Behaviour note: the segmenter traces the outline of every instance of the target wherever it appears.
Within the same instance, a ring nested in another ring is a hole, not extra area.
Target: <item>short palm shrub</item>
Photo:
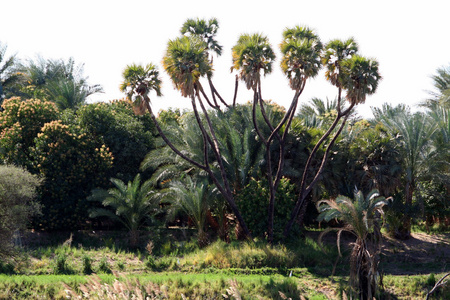
[[[337,219],[344,223],[343,227],[337,228],[328,228],[319,236],[320,241],[324,234],[334,230],[338,232],[338,246],[340,254],[340,247],[339,245],[341,233],[345,231],[353,234],[356,238],[350,257],[350,276],[351,294],[356,294],[356,298],[361,299],[372,299],[376,294],[380,276],[378,272],[379,258],[381,247],[382,234],[381,234],[383,207],[388,203],[385,197],[380,196],[377,190],[372,190],[365,198],[361,191],[355,191],[354,200],[344,196],[340,196],[333,200],[322,200],[317,203],[317,208],[320,213],[318,217],[318,221],[329,221],[333,219]]]
[[[110,209],[100,208],[92,209],[90,215],[91,218],[102,216],[108,217],[121,223],[128,229],[130,236],[130,246],[136,247],[139,240],[139,231],[146,223],[148,219],[159,211],[159,200],[154,196],[152,183],[148,180],[141,184],[141,179],[140,174],[137,174],[134,179],[126,184],[122,181],[115,178],[111,178],[114,187],[108,190],[98,189],[94,190],[89,198],[92,201],[98,201]]]

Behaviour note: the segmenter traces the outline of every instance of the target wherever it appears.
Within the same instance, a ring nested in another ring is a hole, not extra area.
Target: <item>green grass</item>
[[[310,236],[287,244],[270,246],[263,242],[234,242],[227,244],[218,240],[202,250],[197,248],[195,241],[187,242],[174,239],[162,244],[156,244],[131,251],[110,243],[110,239],[105,239],[108,245],[96,247],[75,243],[71,246],[53,245],[25,249],[12,270],[8,262],[4,262],[0,269],[6,275],[0,275],[0,299],[65,299],[66,295],[64,283],[79,294],[80,285],[85,285],[95,277],[85,275],[91,271],[99,275],[101,282],[112,286],[116,278],[114,274],[121,274],[119,279],[127,289],[137,285],[142,288],[149,287],[162,298],[165,294],[169,299],[181,299],[181,293],[190,299],[222,299],[224,293],[231,298],[232,293],[239,291],[243,299],[282,299],[280,292],[287,298],[298,299],[339,299],[348,286],[348,251],[343,247],[344,257],[337,260],[335,276],[330,276],[338,254],[333,235],[321,248],[316,238]],[[417,274],[417,270],[424,270],[424,275],[384,275],[384,290],[385,299],[423,299],[433,283],[442,276],[442,265],[431,262],[427,266],[405,261],[397,261],[398,257],[385,257],[384,262],[397,268],[406,274]],[[446,287],[432,299],[450,299],[450,287]]]

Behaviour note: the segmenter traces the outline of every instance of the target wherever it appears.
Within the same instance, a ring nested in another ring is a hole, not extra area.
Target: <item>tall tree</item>
[[[261,72],[265,75],[270,73],[275,56],[267,38],[258,34],[250,35],[242,35],[233,49],[233,68],[239,71],[240,78],[245,82],[248,89],[252,89],[254,94],[253,111],[254,126],[259,137],[264,143],[266,150],[267,175],[270,193],[268,212],[268,241],[273,242],[274,215],[276,191],[281,178],[284,164],[285,144],[289,130],[298,102],[299,97],[304,89],[307,79],[316,76],[321,67],[320,56],[322,45],[317,35],[309,28],[298,26],[286,29],[283,33],[283,41],[280,46],[283,57],[281,63],[281,67],[289,81],[290,86],[295,92],[291,104],[280,123],[274,125],[267,117],[264,106],[264,102],[261,92]],[[256,109],[258,105],[270,132],[268,136],[263,135],[256,121]],[[280,149],[278,158],[275,163],[277,167],[272,167],[272,159],[271,155],[273,144],[276,139]]]
[[[418,182],[428,177],[428,173],[433,163],[432,157],[433,155],[433,146],[432,142],[436,129],[436,124],[432,123],[429,117],[423,113],[417,112],[412,114],[409,108],[404,105],[393,107],[385,103],[381,108],[373,108],[373,113],[377,121],[382,123],[393,135],[400,135],[402,147],[400,148],[404,173],[405,188],[404,193],[406,206],[411,207],[416,190]],[[405,239],[410,237],[411,229],[411,218],[410,214],[406,212],[403,218],[403,224],[397,233],[398,237]]]
[[[184,37],[169,41],[167,50],[163,60],[163,64],[165,69],[171,78],[175,87],[181,92],[182,96],[190,98],[196,120],[200,130],[203,141],[202,145],[203,153],[202,161],[196,161],[183,153],[169,140],[160,126],[152,111],[150,104],[150,99],[148,95],[151,90],[155,90],[160,96],[160,86],[159,73],[153,65],[149,65],[145,68],[137,66],[129,66],[124,72],[124,81],[121,87],[123,91],[128,90],[128,96],[136,98],[138,105],[146,107],[150,114],[161,137],[166,143],[176,154],[196,167],[204,171],[208,174],[224,197],[244,230],[247,236],[251,236],[236,205],[233,196],[225,171],[219,145],[210,119],[207,111],[202,101],[200,94],[201,87],[200,78],[212,72],[212,69],[205,51],[205,43],[196,37],[188,37]],[[218,178],[213,170],[213,163],[217,163],[220,174]],[[210,162],[209,149],[213,152],[215,162]],[[203,114],[201,115],[198,110],[197,100],[201,108]]]
[[[303,224],[304,213],[306,209],[308,195],[317,183],[328,159],[330,154],[330,150],[343,129],[346,122],[350,115],[353,108],[357,105],[365,102],[367,96],[375,93],[378,83],[381,78],[378,71],[378,65],[377,61],[360,56],[356,54],[358,47],[356,43],[352,38],[345,41],[337,40],[333,40],[325,45],[325,50],[322,56],[322,62],[326,68],[325,75],[332,85],[336,86],[338,90],[337,103],[337,114],[335,120],[313,148],[305,165],[302,178],[300,182],[300,192],[295,206],[292,212],[290,220],[286,226],[284,232],[284,236],[287,237],[294,223],[299,215],[299,222]],[[318,150],[334,131],[333,137],[329,140],[324,152],[321,163],[318,169],[314,171],[312,180],[308,181],[308,174],[310,171],[311,163]],[[342,111],[341,104],[345,99],[348,103],[348,107]],[[346,92],[345,98],[343,98],[342,91]]]
[[[54,102],[60,110],[70,108],[74,109],[85,103],[86,99],[91,95],[103,92],[103,88],[99,84],[92,85],[88,84],[88,78],[84,74],[84,64],[76,64],[72,57],[68,61],[60,60],[45,59],[38,57],[36,61],[29,61],[28,64],[22,67],[24,73],[28,83],[23,89],[23,93],[30,98],[36,98],[45,99]]]
[[[24,78],[22,73],[18,70],[19,62],[15,55],[7,57],[6,53],[7,49],[7,45],[0,43],[0,106],[4,99],[19,95],[17,95],[17,84],[22,82]],[[1,106],[0,109],[1,112]]]

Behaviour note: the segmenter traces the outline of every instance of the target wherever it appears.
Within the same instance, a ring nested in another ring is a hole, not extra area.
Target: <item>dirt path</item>
[[[444,272],[450,271],[450,233],[440,234],[413,233],[410,239],[403,241],[393,239],[388,237],[384,237],[384,241],[382,249],[383,257],[382,261],[385,272],[391,274],[412,274],[429,273],[430,270]]]

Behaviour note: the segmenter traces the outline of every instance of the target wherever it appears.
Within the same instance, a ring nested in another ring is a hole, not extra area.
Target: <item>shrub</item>
[[[238,206],[240,209],[247,225],[252,232],[253,236],[265,237],[268,226],[267,220],[268,222],[267,210],[269,199],[269,191],[266,180],[251,180],[249,184],[242,189],[238,195]],[[281,237],[282,231],[286,223],[290,217],[291,210],[295,203],[295,185],[290,183],[289,179],[283,178],[280,182],[276,195],[274,219],[274,235],[276,239]]]
[[[82,270],[83,274],[89,275],[93,273],[91,258],[88,255],[84,255],[82,259],[83,264],[83,268]]]
[[[41,184],[41,180],[27,171],[21,168],[7,165],[0,165],[0,253],[0,257],[10,255],[13,249],[12,238],[16,230],[24,229],[29,221],[30,217],[34,215],[40,211],[40,207],[33,201],[36,194],[36,188]]]
[[[51,102],[34,99],[23,101],[19,98],[11,98],[5,100],[1,106],[5,109],[0,115],[0,147],[3,151],[0,151],[0,159],[7,163],[13,164],[30,168],[30,148],[33,144],[34,139],[37,135],[44,124],[57,119],[58,112],[55,105]]]
[[[113,157],[107,148],[91,137],[81,131],[79,127],[65,125],[58,121],[54,121],[44,125],[35,140],[33,151],[34,164],[39,173],[45,177],[45,182],[41,190],[41,202],[44,206],[44,217],[39,221],[39,226],[45,229],[79,228],[86,220],[88,205],[86,198],[93,187],[105,185],[108,178],[105,176],[112,164]]]
[[[133,111],[131,103],[127,101],[122,100],[109,103],[96,103],[83,106],[77,112],[77,116],[80,127],[90,135],[101,139],[104,144],[109,148],[114,158],[113,165],[109,177],[113,176],[126,182],[133,179],[141,163],[145,156],[153,147],[154,138],[151,131],[154,126],[148,115],[140,116],[136,116]]]

